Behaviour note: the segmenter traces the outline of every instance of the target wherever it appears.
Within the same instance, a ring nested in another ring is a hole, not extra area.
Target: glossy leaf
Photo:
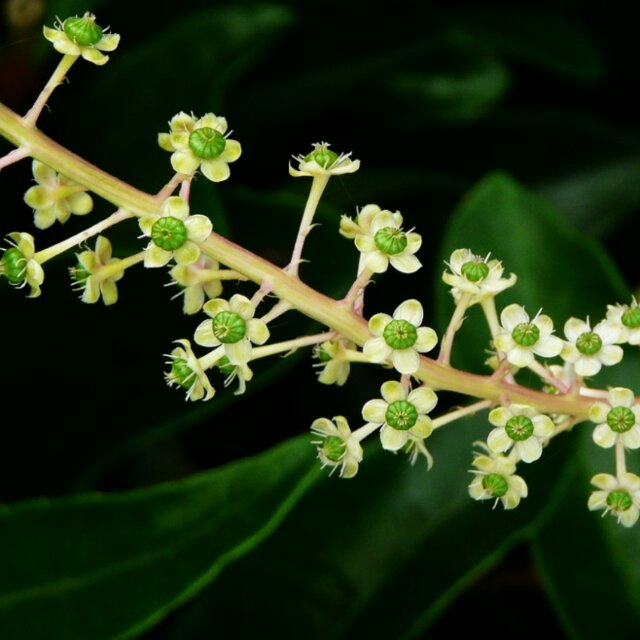
[[[158,621],[180,603],[188,599],[217,577],[223,567],[247,553],[272,532],[309,486],[318,471],[311,465],[312,451],[307,437],[295,439],[263,454],[172,483],[120,494],[85,494],[57,500],[37,500],[0,506],[0,637],[16,640],[72,640],[128,638]]]

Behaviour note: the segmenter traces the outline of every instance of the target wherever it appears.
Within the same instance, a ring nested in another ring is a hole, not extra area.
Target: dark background
[[[38,124],[44,132],[102,168],[146,191],[155,192],[172,176],[167,153],[157,147],[156,136],[178,110],[225,115],[244,150],[229,182],[214,186],[200,178],[193,188],[192,212],[209,214],[217,230],[278,264],[285,265],[309,182],[287,176],[290,156],[308,152],[313,142],[328,141],[336,151],[351,151],[363,164],[358,174],[332,180],[318,217],[322,225],[310,238],[305,253],[313,263],[303,268],[301,277],[330,295],[342,295],[353,277],[357,258],[336,232],[339,216],[371,202],[403,213],[407,227],[416,227],[425,240],[419,255],[425,268],[408,278],[391,273],[380,279],[366,299],[369,312],[392,309],[410,294],[425,302],[427,324],[436,274],[443,270],[436,253],[449,215],[472,185],[491,171],[503,170],[556,206],[572,225],[604,243],[632,289],[638,284],[636,219],[640,202],[640,123],[638,105],[637,25],[617,2],[423,2],[399,0],[380,9],[363,2],[212,3],[182,0],[178,11],[152,11],[146,3],[46,2],[44,18],[18,25],[5,19],[0,48],[0,100],[16,111],[26,113],[59,58],[39,35],[40,25],[89,8],[123,40],[104,69],[80,60],[71,71],[69,84],[56,90]],[[33,301],[1,282],[3,342],[0,381],[5,403],[19,418],[4,417],[0,438],[0,499],[9,502],[35,496],[58,496],[89,489],[122,490],[180,477],[261,451],[280,440],[305,432],[319,411],[356,415],[381,380],[379,372],[358,369],[343,389],[319,387],[308,354],[256,365],[257,378],[239,400],[213,376],[218,395],[207,405],[191,405],[163,383],[164,361],[174,339],[190,336],[201,318],[185,318],[165,287],[167,274],[133,269],[119,284],[120,302],[111,308],[83,305],[69,287],[70,255],[47,265],[42,297]],[[425,637],[445,638],[499,601],[510,602],[496,637],[507,637],[508,619],[524,633],[563,637],[524,549],[519,549],[461,598]],[[2,231],[29,230],[39,249],[85,227],[79,217],[45,232],[35,231],[22,195],[31,183],[28,161],[1,171]],[[135,223],[108,234],[120,258],[140,250]],[[283,339],[320,328],[289,313],[275,324],[273,334]],[[172,618],[144,637],[162,638]],[[110,204],[96,201],[95,215],[110,213]]]

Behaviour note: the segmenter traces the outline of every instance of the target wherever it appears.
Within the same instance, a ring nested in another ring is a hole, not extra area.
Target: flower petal
[[[367,422],[375,424],[384,424],[386,420],[386,412],[388,408],[388,403],[383,400],[384,399],[373,399],[366,402],[362,409],[362,418]]]
[[[395,369],[402,374],[408,375],[417,372],[420,366],[420,356],[414,349],[408,348],[410,349],[392,350],[391,357],[392,362]]]
[[[201,170],[205,177],[214,182],[221,182],[227,180],[230,176],[230,170],[227,163],[220,158],[214,158],[216,159],[204,160],[201,165]]]
[[[210,219],[203,215],[196,214],[188,217],[185,221],[185,225],[188,231],[188,238],[195,242],[204,242],[210,235],[212,231],[212,224]]]
[[[384,425],[380,431],[380,438],[383,448],[390,451],[396,451],[402,448],[406,443],[409,437],[407,431],[401,431],[387,425]]]
[[[592,435],[595,443],[599,446],[605,448],[611,448],[615,444],[616,440],[616,435],[607,424],[599,424],[594,430]]]
[[[420,326],[422,322],[424,314],[422,304],[417,300],[413,299],[409,299],[400,304],[396,309],[393,315],[393,319],[399,319],[404,320],[412,324],[416,327]]]
[[[388,404],[392,404],[393,402],[405,400],[407,399],[407,392],[404,386],[398,381],[391,380],[383,383],[380,390],[383,398]]]

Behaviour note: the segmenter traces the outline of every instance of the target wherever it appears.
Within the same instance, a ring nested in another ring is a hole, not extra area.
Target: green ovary
[[[220,132],[210,127],[203,127],[193,131],[190,135],[188,143],[191,150],[197,157],[206,160],[213,159],[219,157],[223,152],[226,146],[226,140]]]
[[[91,46],[97,44],[101,39],[103,35],[103,30],[96,24],[93,16],[77,17],[67,18],[63,24],[63,30],[69,38],[79,46]]]
[[[497,474],[486,474],[482,480],[482,487],[494,497],[499,498],[504,496],[508,490],[508,483],[504,476]]]
[[[464,277],[471,282],[478,282],[485,279],[489,273],[489,267],[485,262],[479,261],[469,261],[462,265],[461,272]]]
[[[222,311],[215,316],[212,320],[212,328],[215,336],[222,344],[233,344],[238,342],[245,337],[247,330],[246,322],[238,313],[230,311]]]
[[[534,426],[532,420],[526,416],[520,415],[511,418],[506,422],[505,429],[507,434],[513,441],[522,441],[526,440],[532,436],[534,431]]]
[[[598,334],[592,331],[581,333],[576,340],[576,347],[579,352],[584,355],[593,355],[599,352],[602,347],[602,340]]]
[[[195,375],[193,371],[186,363],[184,359],[179,358],[173,361],[171,369],[171,379],[175,381],[179,386],[185,389],[190,389],[195,382]]]
[[[16,248],[9,248],[4,253],[0,262],[1,271],[9,281],[11,284],[19,284],[24,280],[26,269],[26,260],[21,252]]]
[[[609,427],[616,433],[624,433],[630,430],[636,423],[635,415],[629,408],[620,406],[612,408],[608,413],[606,420]]]
[[[629,492],[623,489],[617,489],[609,493],[606,500],[608,507],[615,511],[627,511],[633,504],[633,502]]]
[[[520,323],[512,330],[512,338],[519,346],[528,347],[532,346],[539,340],[540,334],[539,328],[534,323]]]
[[[408,430],[416,424],[418,417],[418,412],[413,404],[405,400],[400,400],[389,404],[385,414],[386,423],[398,430]]]
[[[346,445],[340,437],[336,436],[327,436],[321,446],[323,452],[327,459],[333,462],[339,462],[343,457],[346,451]]]
[[[308,154],[304,158],[304,162],[314,162],[324,169],[330,168],[339,158],[338,154],[331,150],[327,149],[317,149]]]
[[[157,246],[167,251],[173,251],[180,248],[186,243],[188,235],[186,226],[183,221],[172,216],[166,216],[158,219],[153,225],[151,231],[151,239]]]
[[[396,255],[401,253],[406,249],[408,242],[406,234],[399,229],[392,227],[385,227],[377,232],[374,237],[374,241],[377,248],[382,252],[388,255]]]
[[[387,345],[394,349],[406,349],[411,347],[417,342],[417,330],[415,326],[406,320],[393,320],[385,326],[383,333],[383,337]]]
[[[640,327],[640,307],[636,306],[631,308],[624,312],[621,318],[622,323],[626,328],[634,329]]]

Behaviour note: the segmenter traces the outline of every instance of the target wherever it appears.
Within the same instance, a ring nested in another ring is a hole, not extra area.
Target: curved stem
[[[201,247],[203,252],[260,285],[266,281],[277,296],[305,315],[330,328],[361,347],[371,336],[366,320],[343,305],[306,285],[295,275],[291,275],[264,259],[213,232]],[[0,104],[0,133],[17,146],[27,148],[31,155],[132,215],[143,215],[157,212],[159,204],[156,198],[125,183],[92,165],[55,142],[33,127],[27,125],[14,113],[5,106]],[[444,389],[487,400],[528,404],[543,412],[575,415],[580,420],[584,420],[593,401],[574,392],[567,394],[547,394],[506,381],[464,372],[422,356],[419,369],[413,376],[436,389]],[[492,305],[484,304],[485,310]]]

